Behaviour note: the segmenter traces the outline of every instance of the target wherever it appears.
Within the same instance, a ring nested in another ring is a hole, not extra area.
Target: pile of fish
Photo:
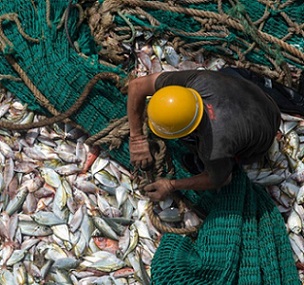
[[[144,211],[147,201],[135,192],[130,179],[130,173],[108,157],[105,153],[97,153],[84,144],[85,134],[65,123],[63,126],[55,125],[51,128],[33,129],[25,133],[2,131],[0,142],[2,171],[0,175],[1,193],[1,213],[0,226],[1,240],[1,284],[127,284],[126,277],[131,285],[137,283],[135,277],[144,279],[147,275],[145,266],[149,265],[157,244],[155,242],[160,234],[151,226],[147,227],[147,218]],[[2,93],[1,104],[2,119],[17,123],[39,120],[39,117],[28,111],[8,92]]]
[[[142,195],[133,179],[132,173],[110,157],[106,151],[84,144],[87,134],[67,122],[23,132],[0,130],[0,285],[41,284],[70,284],[74,285],[103,284],[149,284],[151,262],[162,235],[153,225],[146,211],[149,200]],[[304,164],[302,160],[304,156],[304,120],[299,117],[283,114],[280,134],[275,140],[266,162],[254,164],[246,167],[247,175],[257,183],[264,185],[277,205],[284,218],[300,276],[304,281],[304,219]],[[168,70],[201,69],[218,70],[226,64],[222,58],[210,58],[206,60],[201,53],[197,53],[194,58],[187,58],[179,55],[168,41],[150,40],[150,44],[138,41],[134,51],[137,57],[136,68],[133,72],[137,76]],[[7,90],[1,88],[0,97],[0,120],[21,124],[42,120],[41,116],[32,112]],[[176,209],[173,199],[169,198],[157,205],[158,214],[165,225],[178,227],[198,225],[202,222],[189,208],[187,218],[180,215]]]
[[[70,284],[74,285],[103,284],[150,284],[150,264],[162,235],[153,225],[147,212],[148,199],[142,195],[131,173],[108,155],[107,151],[84,144],[87,134],[67,122],[21,132],[0,129],[0,281],[0,285],[29,284]],[[0,90],[0,114],[1,120],[19,124],[40,121],[42,117],[30,111],[5,89]],[[164,225],[172,227],[198,226],[202,221],[188,208],[186,215],[181,215],[174,200],[169,198],[153,207]]]

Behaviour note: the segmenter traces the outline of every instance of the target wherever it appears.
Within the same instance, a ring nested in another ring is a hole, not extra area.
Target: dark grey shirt
[[[156,90],[169,85],[178,85],[193,88],[202,96],[204,107],[204,114],[201,122],[198,128],[190,135],[197,139],[197,154],[203,162],[214,184],[219,185],[226,180],[231,172],[236,161],[244,164],[253,162],[259,159],[266,154],[272,143],[280,124],[280,111],[275,102],[256,85],[245,79],[216,71],[196,70],[184,70],[186,71],[168,72],[163,72],[157,79],[155,85]]]

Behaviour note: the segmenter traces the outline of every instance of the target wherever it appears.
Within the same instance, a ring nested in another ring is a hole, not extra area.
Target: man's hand
[[[129,145],[130,155],[130,160],[133,165],[138,168],[141,168],[142,170],[146,169],[152,164],[153,160],[151,153],[150,154],[149,144],[146,136],[142,135],[134,137],[130,137]]]
[[[149,197],[151,201],[158,201],[165,200],[165,198],[171,194],[175,190],[170,180],[166,179],[160,179],[155,182],[145,186],[143,190],[145,191],[147,196]]]

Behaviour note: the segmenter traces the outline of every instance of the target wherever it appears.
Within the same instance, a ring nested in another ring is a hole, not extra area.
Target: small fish
[[[11,216],[12,215],[16,212],[20,210],[21,209],[24,202],[28,193],[28,189],[26,188],[27,187],[19,189],[19,190],[16,196],[11,200],[9,202],[6,208],[5,209],[6,213]]]
[[[290,148],[290,150],[291,158],[295,160],[297,159],[297,155],[299,150],[299,146],[300,142],[299,143],[299,138],[298,134],[294,131],[292,130],[287,134],[285,139],[286,145],[285,147]]]
[[[59,174],[53,169],[45,167],[41,167],[39,170],[46,183],[54,187],[54,188],[58,188],[61,184],[61,178]]]
[[[81,262],[80,266],[84,268],[88,267],[95,268],[101,271],[108,272],[112,272],[117,270],[120,269],[125,266],[125,262],[118,258],[113,254],[110,253],[106,251],[98,251],[89,256],[85,256],[83,257],[84,261],[82,262]]]
[[[151,283],[150,277],[146,270],[145,266],[142,259],[142,255],[143,257],[144,255],[142,251],[138,254],[139,258],[140,272],[142,283],[144,285],[150,285]]]
[[[0,118],[1,118],[7,113],[11,106],[11,102],[10,104],[9,102],[4,104],[3,103],[1,104],[0,109]]]
[[[151,74],[160,72],[162,71],[162,67],[161,62],[158,57],[154,56],[152,56],[151,59],[151,67],[150,72]]]
[[[184,223],[186,228],[192,227],[196,227],[200,225],[201,223],[201,221],[195,213],[189,210],[187,211],[185,211],[183,219]]]
[[[165,46],[164,49],[164,55],[167,62],[169,64],[176,68],[178,67],[180,61],[180,57],[177,53],[172,46]]]
[[[119,250],[118,241],[114,240],[104,237],[93,237],[94,242],[100,250],[104,250],[109,252],[113,254],[116,254]]]
[[[26,284],[28,275],[27,271],[25,267],[25,265],[20,262],[14,264],[13,269],[13,273],[15,278],[16,284]]]
[[[216,71],[220,70],[226,63],[224,59],[220,58],[213,58],[208,61],[206,61],[206,69]]]
[[[107,171],[106,170],[102,170],[98,172],[94,174],[94,176],[96,180],[104,186],[108,188],[115,188],[119,186],[117,179],[113,176]]]
[[[188,60],[185,60],[181,61],[178,65],[178,69],[181,70],[190,70],[197,69],[203,65],[197,63],[193,61]]]
[[[0,141],[0,152],[7,158],[12,158],[14,157],[14,153],[12,149],[8,144],[1,140]]]
[[[61,224],[65,224],[66,222],[60,218],[55,215],[54,213],[50,212],[39,211],[31,215],[32,219],[36,222],[41,225],[52,226]]]
[[[10,184],[13,179],[14,175],[14,162],[12,158],[7,158],[5,161],[4,171],[3,174],[3,178],[4,188],[7,190]]]
[[[99,156],[98,157],[97,156],[91,166],[91,172],[93,176],[97,173],[105,168],[110,162],[110,161],[109,157],[105,157]]]
[[[137,55],[139,59],[146,69],[147,70],[151,70],[152,66],[152,63],[149,55],[143,51],[141,51],[137,53]]]
[[[80,159],[75,155],[77,154],[69,153],[68,153],[64,151],[58,151],[56,152],[58,156],[58,157],[64,161],[64,162],[71,163],[76,163],[80,162]]]
[[[138,243],[139,237],[138,231],[136,227],[135,227],[133,223],[130,227],[129,237],[130,239],[129,244],[126,250],[123,254],[122,259],[125,259],[129,254],[131,252],[135,249]]]
[[[121,186],[118,186],[115,190],[115,194],[118,205],[116,206],[119,208],[121,207],[128,197],[128,191],[129,191],[126,187],[119,185]]]
[[[298,234],[302,231],[303,225],[301,218],[297,212],[293,209],[290,214],[287,220],[287,225],[290,231],[291,231],[296,234]]]
[[[256,183],[266,186],[279,184],[280,183],[284,181],[285,179],[285,178],[276,174],[272,174],[270,175],[258,180],[256,180]]]
[[[154,44],[153,43],[152,48],[154,52],[154,53],[160,62],[163,59],[164,55],[163,50],[161,46],[157,44]]]
[[[135,270],[131,267],[126,267],[119,269],[114,272],[113,272],[112,276],[115,278],[116,278],[128,277],[134,274],[135,272]]]
[[[54,170],[59,174],[64,176],[68,176],[74,174],[80,173],[82,169],[77,166],[79,165],[75,164],[66,164],[68,165],[63,165],[55,168]]]
[[[77,210],[73,216],[72,214],[72,217],[69,223],[69,227],[71,232],[73,233],[77,231],[81,225],[84,215],[85,210],[86,210],[84,205],[81,205]]]
[[[161,220],[165,222],[181,222],[182,220],[182,218],[178,208],[171,207],[161,211],[158,215]]]
[[[57,143],[55,141],[48,137],[42,135],[38,135],[36,139],[43,144],[52,148],[53,148],[57,147]]]
[[[291,231],[288,235],[292,249],[298,259],[301,263],[304,263],[304,254],[303,249],[304,239],[302,235],[296,234],[292,232]]]
[[[25,173],[26,174],[32,172],[39,167],[43,165],[39,162],[16,162],[14,166],[14,171],[17,172]]]
[[[47,158],[43,151],[36,145],[33,147],[24,147],[23,150],[26,155],[31,158],[37,160],[46,160]]]
[[[282,112],[281,111],[281,116],[282,120],[287,121],[294,121],[299,122],[303,121],[303,118],[295,116]]]
[[[14,250],[12,254],[8,260],[7,260],[6,264],[7,266],[11,266],[19,262],[25,257],[26,251],[25,249],[20,249],[22,250],[15,249],[17,250]]]
[[[36,237],[43,236],[47,236],[52,234],[54,232],[49,227],[41,225],[33,221],[32,222],[28,221],[19,221],[18,226],[20,229],[22,234],[30,236],[34,236]]]
[[[69,230],[68,225],[64,223],[59,223],[61,224],[58,224],[50,226],[51,230],[52,230],[54,235],[58,237],[60,239],[64,241],[71,242],[71,236]]]
[[[23,119],[22,117],[18,123],[21,124],[25,124],[32,123],[34,119],[35,114],[32,112],[28,112],[30,113],[25,113]]]
[[[304,204],[304,185],[302,185],[299,189],[296,199],[296,202],[300,205]]]
[[[288,122],[281,121],[280,128],[279,128],[282,133],[283,134],[287,136],[289,135],[289,133],[297,127],[298,123],[297,121],[286,121]]]
[[[103,235],[111,239],[118,241],[119,239],[118,235],[114,232],[112,228],[105,222],[105,220],[100,217],[95,216],[93,219],[94,224]]]
[[[80,260],[77,259],[73,257],[65,257],[67,258],[62,258],[56,259],[52,266],[52,268],[63,270],[71,270],[75,268],[80,264]]]

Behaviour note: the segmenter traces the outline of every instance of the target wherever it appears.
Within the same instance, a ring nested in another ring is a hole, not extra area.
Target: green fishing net
[[[234,172],[232,183],[221,189],[219,193],[211,191],[195,196],[191,193],[188,197],[208,215],[199,230],[197,238],[193,241],[190,237],[169,233],[164,235],[152,261],[151,269],[152,275],[152,284],[159,285],[164,284],[169,285],[173,284],[228,285],[232,284],[265,285],[289,285],[300,284],[293,258],[284,222],[280,213],[265,190],[261,187],[252,183],[241,169]]]
[[[220,55],[230,61],[236,61],[239,65],[244,64],[247,68],[251,65],[257,65],[281,72],[282,64],[287,63],[297,67],[303,70],[304,54],[303,23],[304,4],[302,0],[291,1],[287,0],[275,1],[270,0],[260,1],[256,0],[250,1],[243,0],[221,1],[205,0],[189,1],[191,0],[169,1],[163,0],[155,1],[125,0],[121,1],[113,0],[99,0],[101,6],[92,10],[93,17],[97,17],[95,13],[100,13],[100,19],[90,23],[96,42],[101,45],[106,45],[103,35],[110,31],[113,40],[132,37],[132,27],[143,32],[152,31],[154,35],[170,37],[176,50],[187,56],[196,51],[205,51]],[[112,22],[108,20],[110,13],[113,17]],[[102,15],[107,15],[107,20],[102,20]]]
[[[90,33],[89,27],[86,23],[79,24],[81,17],[80,10],[75,8],[69,11],[69,17],[65,18],[69,1],[54,0],[50,1],[35,1],[19,0],[17,1],[0,1],[0,72],[1,84],[14,94],[32,110],[48,116],[52,116],[48,110],[40,104],[30,87],[34,86],[49,101],[49,105],[54,107],[59,113],[63,113],[71,107],[79,97],[90,80],[99,73],[116,73],[122,81],[127,77],[127,73],[119,66],[107,63],[101,64],[98,58],[98,49]],[[127,96],[122,94],[119,87],[112,80],[100,80],[94,87],[80,108],[69,118],[85,130],[88,134],[93,135],[107,128],[111,121],[122,118],[126,115],[126,104]],[[111,149],[110,143],[103,145],[115,159],[125,166],[129,168],[128,136],[124,136],[118,148]],[[170,142],[172,155],[176,165],[176,176],[190,175],[181,166],[176,157],[180,157],[183,149],[176,141]],[[6,56],[12,56],[23,72],[30,82],[21,81],[19,75],[8,61]],[[69,43],[69,38],[73,40],[73,45]],[[78,47],[77,51],[72,46]]]
[[[69,1],[30,1],[22,0],[20,1],[1,1],[0,8],[1,30],[2,30],[1,41],[0,74],[19,78],[19,76],[7,61],[5,55],[12,55],[18,64],[33,84],[50,102],[59,112],[63,112],[70,108],[82,92],[85,86],[94,75],[103,72],[113,72],[122,78],[126,77],[126,73],[118,67],[112,67],[101,64],[98,61],[95,45],[87,25],[83,24],[78,27],[79,13],[78,9],[72,9],[67,23],[69,27],[66,31],[63,19]],[[110,120],[120,118],[126,114],[126,96],[122,96],[118,88],[110,81],[99,81],[77,113],[70,118],[75,121],[89,133],[94,134],[108,126]],[[30,109],[38,111],[47,115],[51,115],[39,103],[33,94],[22,81],[8,80],[3,79],[1,83],[17,96],[22,102],[27,103]],[[80,53],[76,52],[69,44],[68,37],[72,38],[75,44],[79,45]]]

